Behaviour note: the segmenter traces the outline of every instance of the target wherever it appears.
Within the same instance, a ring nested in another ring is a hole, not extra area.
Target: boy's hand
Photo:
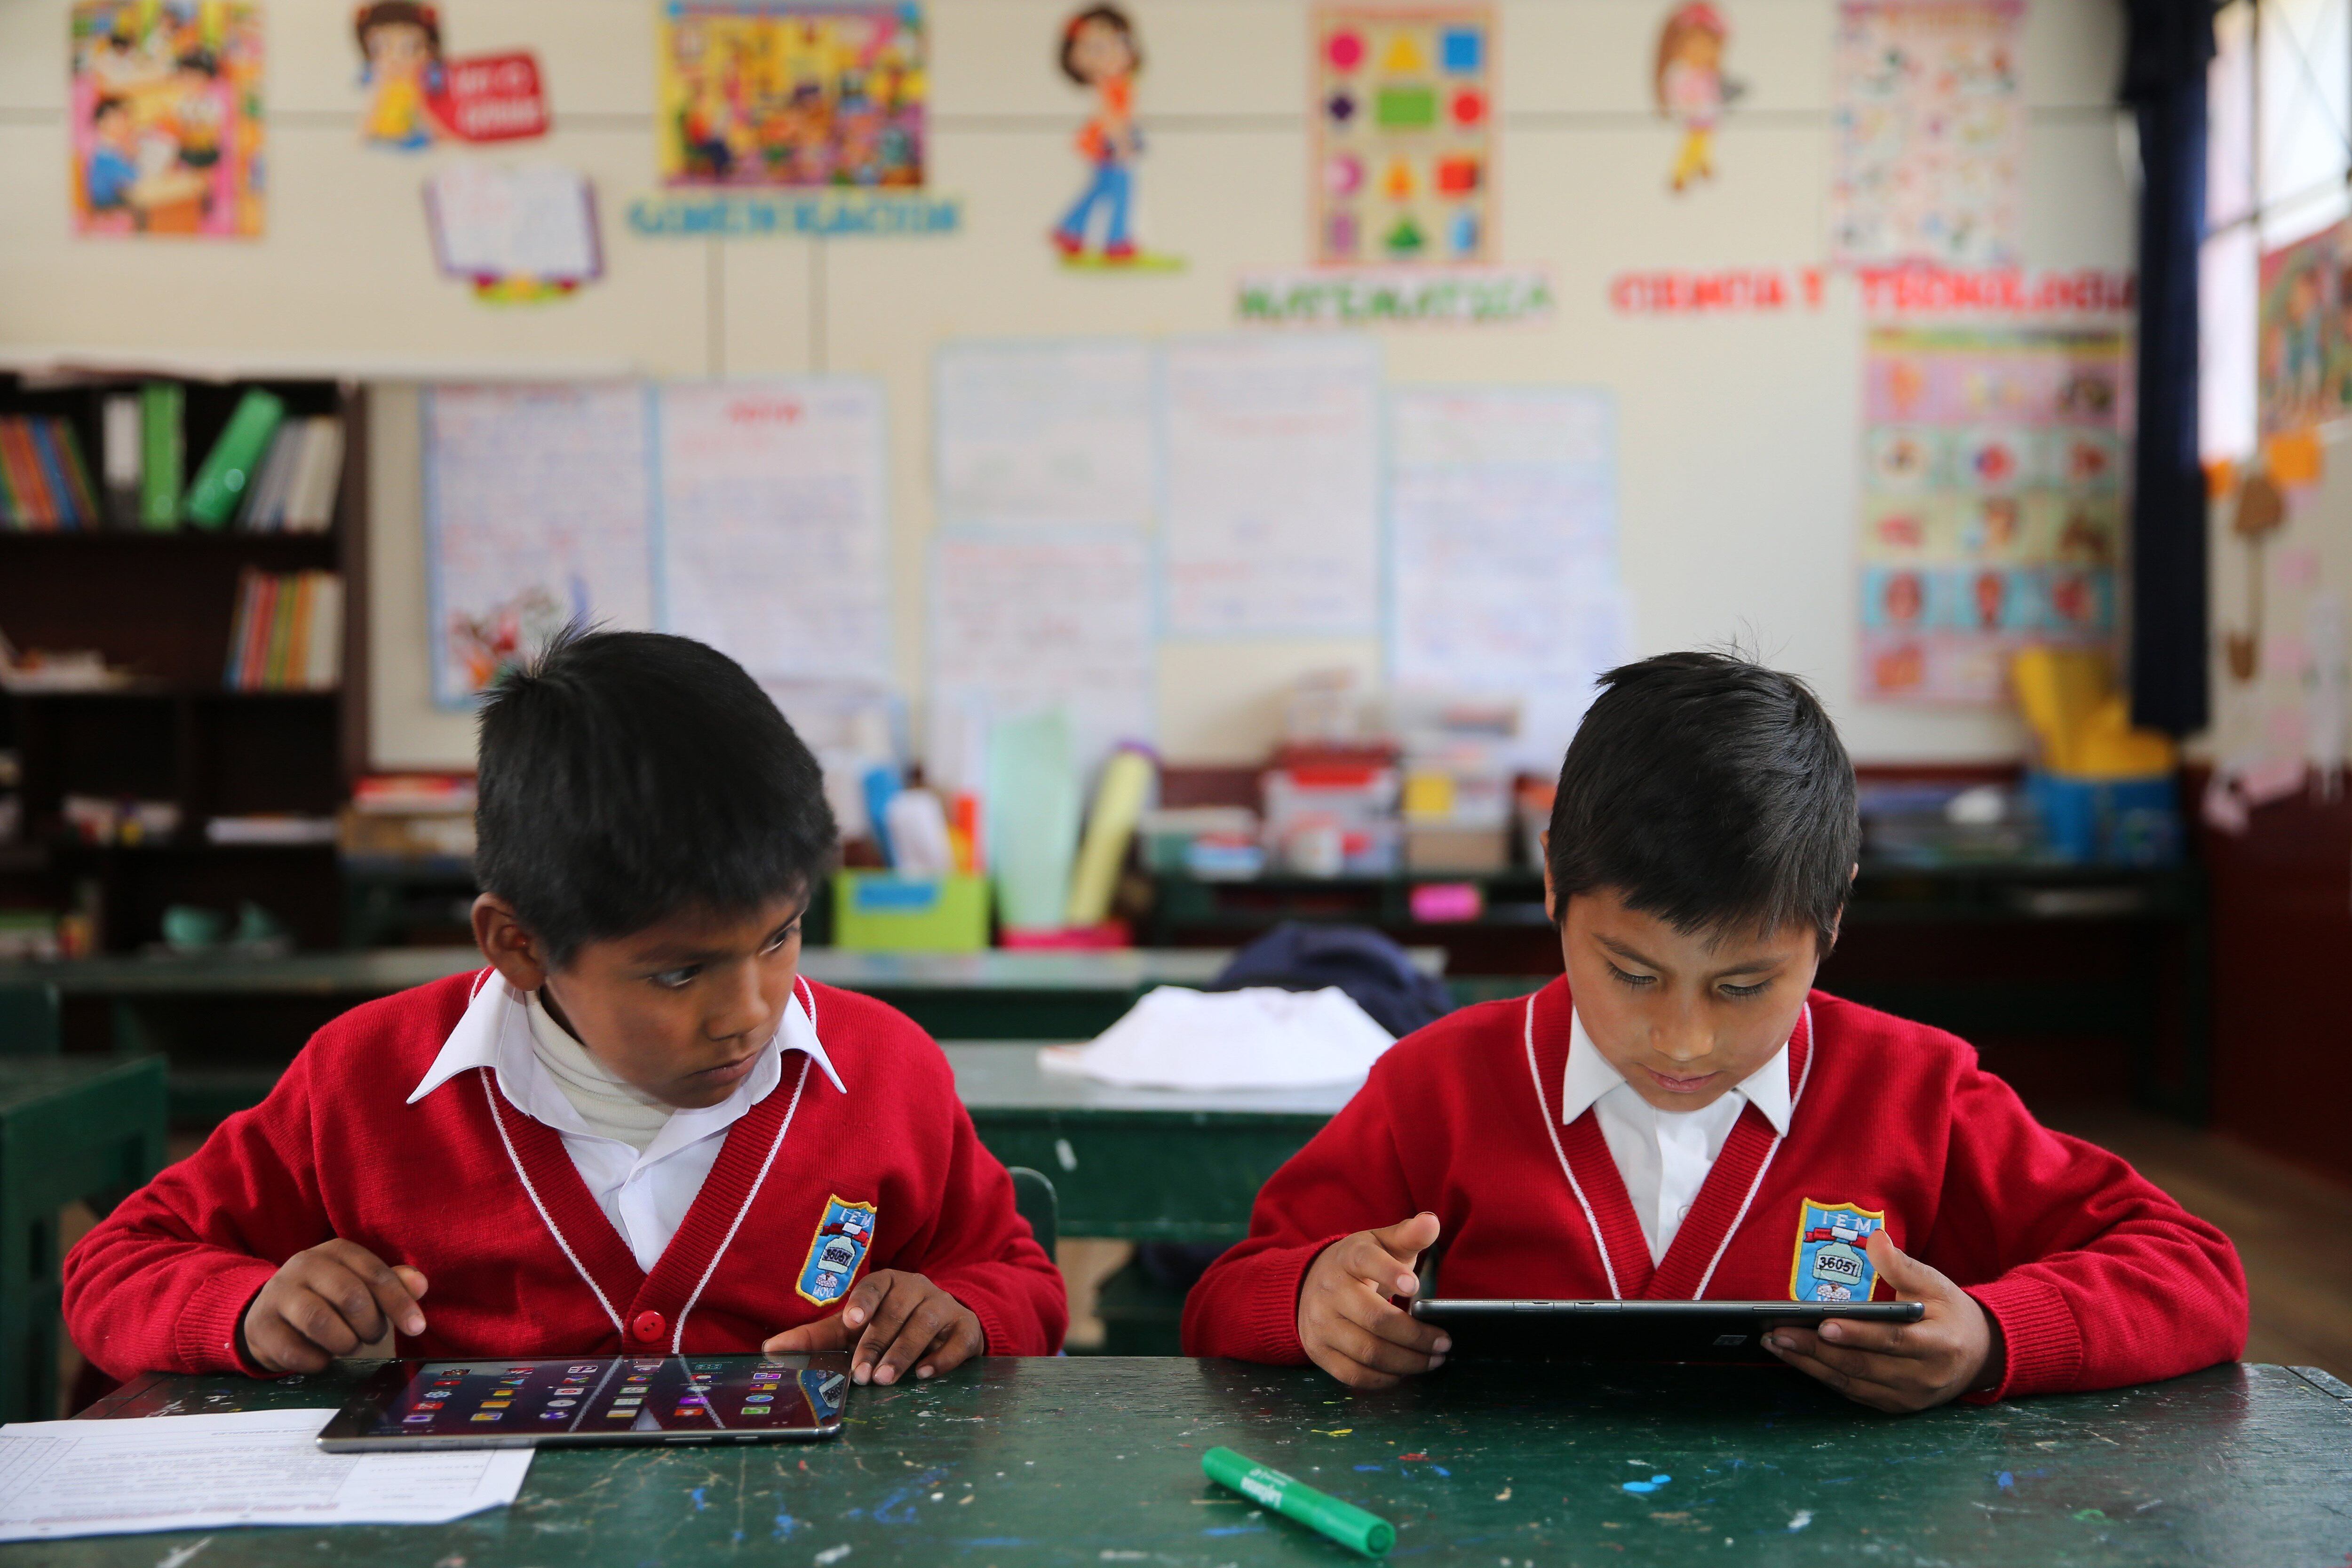
[[[986,1338],[976,1315],[921,1274],[887,1269],[868,1274],[851,1290],[840,1313],[772,1335],[761,1346],[764,1352],[781,1353],[843,1351],[854,1344],[852,1378],[858,1384],[893,1384],[912,1368],[917,1378],[927,1379],[946,1373],[984,1350]]]
[[[253,1363],[272,1373],[320,1371],[337,1355],[348,1355],[386,1336],[394,1328],[412,1338],[424,1332],[426,1322],[417,1302],[427,1291],[427,1278],[414,1267],[388,1265],[356,1243],[338,1238],[298,1253],[282,1265],[248,1307],[239,1327],[243,1347]]]
[[[1766,1345],[1782,1359],[1859,1403],[1890,1413],[1908,1413],[1945,1403],[1971,1389],[1997,1384],[2001,1372],[1998,1331],[1979,1304],[1941,1273],[1901,1252],[1882,1230],[1874,1231],[1864,1245],[1874,1266],[1901,1300],[1925,1302],[1926,1315],[1915,1324],[1893,1324],[1830,1320],[1817,1329],[1778,1329],[1766,1336]]]
[[[1434,1215],[1425,1212],[1390,1226],[1349,1235],[1325,1249],[1310,1268],[1301,1286],[1297,1322],[1300,1341],[1309,1359],[1351,1388],[1374,1389],[1393,1385],[1403,1375],[1425,1372],[1442,1363],[1452,1342],[1441,1330],[1415,1320],[1388,1299],[1392,1296],[1412,1297],[1418,1287],[1414,1270],[1420,1255],[1437,1241],[1441,1225]]]

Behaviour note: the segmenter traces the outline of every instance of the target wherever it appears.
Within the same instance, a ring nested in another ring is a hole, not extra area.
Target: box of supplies
[[[834,878],[834,941],[842,949],[875,952],[966,952],[982,950],[989,945],[990,905],[988,879],[981,876],[954,874],[932,877],[903,876],[887,871],[843,870]]]

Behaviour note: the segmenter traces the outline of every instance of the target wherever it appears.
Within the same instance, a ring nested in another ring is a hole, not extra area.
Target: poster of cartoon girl
[[[1740,92],[1740,86],[1725,77],[1721,62],[1728,38],[1728,27],[1715,5],[1704,0],[1693,0],[1671,12],[1660,30],[1654,78],[1654,96],[1660,113],[1682,125],[1684,136],[1671,176],[1671,188],[1679,195],[1696,179],[1713,180],[1712,139],[1723,110]]]
[[[353,28],[363,59],[361,82],[372,91],[362,136],[371,142],[404,151],[430,146],[442,133],[432,105],[446,90],[440,24],[436,7],[412,0],[374,0],[357,10]]]
[[[1143,142],[1132,115],[1135,82],[1144,59],[1131,19],[1116,5],[1097,4],[1077,12],[1063,25],[1057,63],[1069,81],[1096,94],[1096,110],[1080,131],[1076,146],[1089,166],[1088,183],[1051,233],[1051,241],[1066,266],[1173,266],[1170,258],[1145,256],[1132,234],[1135,168]],[[1087,251],[1097,211],[1102,215],[1098,249],[1091,258]]]

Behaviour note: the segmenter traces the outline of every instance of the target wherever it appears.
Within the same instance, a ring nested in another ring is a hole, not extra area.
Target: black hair
[[[105,94],[99,97],[91,108],[90,120],[93,124],[109,112],[116,110],[128,110],[129,101],[125,96],[115,94]]]
[[[1131,20],[1119,6],[1100,3],[1073,15],[1065,25],[1059,53],[1059,68],[1070,80],[1082,87],[1092,85],[1076,68],[1074,57],[1075,47],[1080,30],[1090,22],[1102,23],[1116,30],[1129,53],[1132,71],[1139,74],[1143,62],[1142,53]]]
[[[1861,843],[1854,772],[1833,724],[1805,681],[1733,654],[1691,650],[1660,656],[1609,670],[1566,752],[1550,820],[1547,858],[1561,919],[1570,895],[1604,889],[1686,933],[1755,929],[1769,933],[1794,921],[1811,926],[1824,957],[1832,944]]]
[[[560,968],[586,942],[625,937],[686,910],[745,913],[778,898],[804,896],[831,867],[837,840],[818,764],[772,700],[741,667],[716,649],[685,637],[644,632],[585,630],[574,625],[562,631],[535,660],[501,679],[484,699],[479,722],[476,870],[481,889],[506,900]]]

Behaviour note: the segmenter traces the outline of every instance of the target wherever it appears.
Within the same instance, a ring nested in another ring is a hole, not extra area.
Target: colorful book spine
[[[0,527],[16,532],[25,530],[28,525],[6,456],[5,444],[0,444]]]
[[[324,691],[339,688],[341,656],[343,589],[341,576],[331,572],[316,573],[310,642],[305,684],[308,689]]]
[[[18,493],[24,501],[24,515],[26,525],[34,531],[51,531],[57,527],[56,503],[31,438],[29,421],[22,417],[11,417],[0,422],[0,449],[5,451]]]
[[[184,391],[177,382],[147,383],[142,390],[142,437],[141,522],[147,529],[163,531],[176,530],[181,524],[181,498],[184,469]]]
[[[249,568],[240,573],[224,676],[224,687],[230,690],[243,689],[246,652],[250,637],[252,619],[255,606],[257,572]]]
[[[53,424],[47,419],[28,418],[22,423],[51,500],[51,524],[61,531],[73,529],[76,521],[74,501],[61,454],[57,449]]]
[[[266,574],[257,574],[255,580],[253,614],[240,684],[243,689],[259,689],[264,683],[276,596],[276,577]]]
[[[73,424],[62,416],[49,421],[54,444],[75,510],[77,526],[86,529],[96,529],[103,520],[95,488]]]

